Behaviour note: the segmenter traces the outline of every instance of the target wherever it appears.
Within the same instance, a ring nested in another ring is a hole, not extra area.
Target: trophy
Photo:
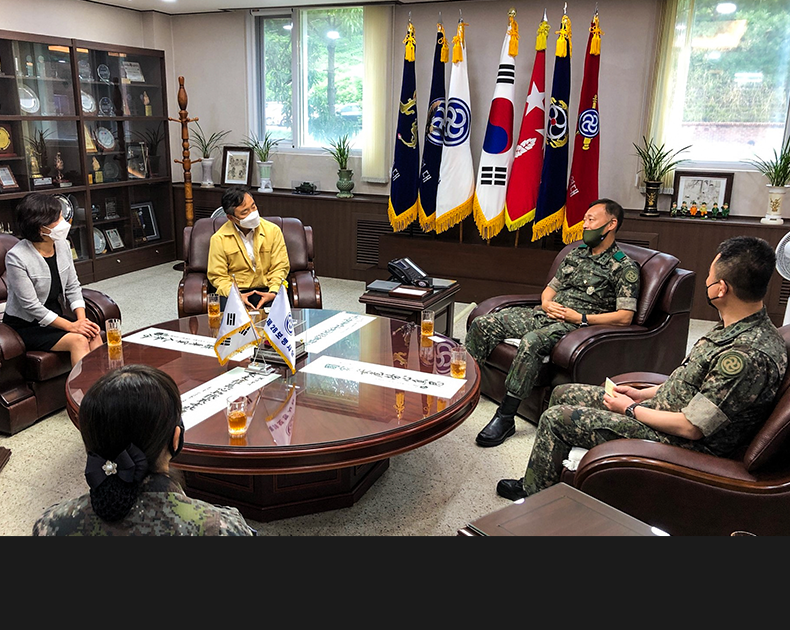
[[[94,172],[94,176],[93,178],[96,184],[103,182],[103,174],[101,170],[101,166],[96,156],[94,156],[92,160],[92,169]]]
[[[55,163],[56,175],[53,180],[54,184],[59,187],[67,187],[72,186],[72,182],[65,178],[63,174],[64,164],[60,151],[56,152]]]

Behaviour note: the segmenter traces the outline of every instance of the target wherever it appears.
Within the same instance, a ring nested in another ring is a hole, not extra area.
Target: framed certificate
[[[105,231],[107,242],[111,250],[115,251],[126,248],[117,228],[112,228]]]
[[[7,166],[0,166],[0,192],[8,192],[10,191],[19,190],[19,186],[11,169]]]

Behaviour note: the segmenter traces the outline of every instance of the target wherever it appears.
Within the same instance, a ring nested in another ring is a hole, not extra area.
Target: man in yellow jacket
[[[220,306],[223,311],[235,276],[243,301],[248,309],[260,308],[272,302],[289,272],[290,266],[284,238],[281,229],[276,225],[261,218],[253,197],[243,187],[231,187],[223,195],[221,203],[228,219],[213,235],[210,242],[207,276],[220,298]]]

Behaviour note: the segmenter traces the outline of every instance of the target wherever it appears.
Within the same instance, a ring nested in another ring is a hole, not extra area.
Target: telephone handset
[[[408,257],[391,260],[387,266],[394,279],[403,284],[425,288],[432,288],[433,284],[430,277],[412,261]]]

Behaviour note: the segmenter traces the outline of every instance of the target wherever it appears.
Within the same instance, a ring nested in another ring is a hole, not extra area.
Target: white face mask
[[[260,215],[256,209],[244,218],[239,220],[239,225],[246,229],[254,229],[259,225],[260,221]]]
[[[71,226],[65,219],[61,219],[61,221],[53,228],[51,228],[49,234],[44,234],[42,235],[47,236],[54,241],[65,241],[69,233]]]

